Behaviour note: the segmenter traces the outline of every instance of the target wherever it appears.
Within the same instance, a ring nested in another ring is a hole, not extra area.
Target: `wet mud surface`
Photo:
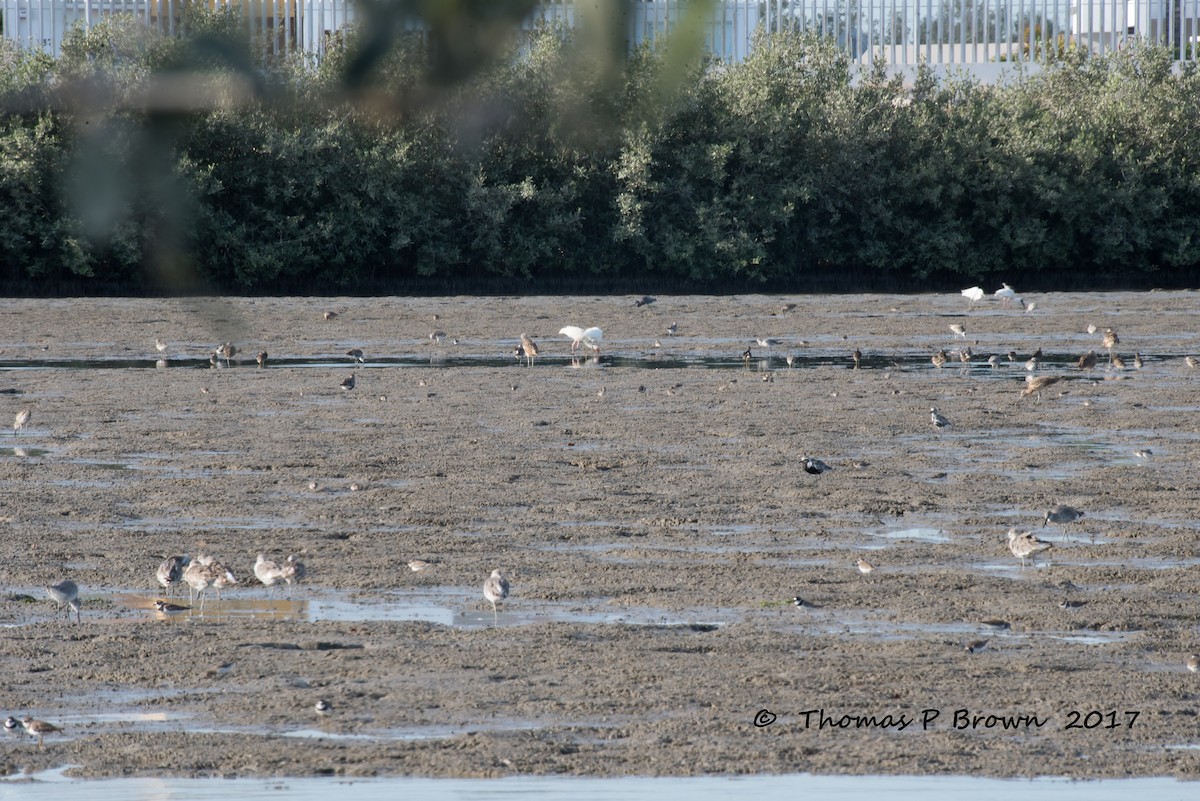
[[[638,309],[631,298],[237,299],[205,301],[0,301],[0,615],[0,714],[41,718],[65,729],[38,741],[21,733],[0,736],[0,770],[10,773],[76,764],[73,775],[669,775],[776,772],[1195,777],[1200,770],[1200,677],[1184,664],[1198,650],[1200,375],[1183,357],[1200,354],[1199,295],[1183,292],[1036,296],[1034,312],[954,296],[668,297]],[[155,613],[157,563],[175,553],[212,554],[232,568],[240,583],[173,617]],[[251,572],[257,553],[304,560],[308,579],[294,588],[264,589]],[[601,357],[573,359],[562,325],[602,326]],[[68,578],[80,585],[81,623],[56,610],[41,587]],[[1013,525],[1054,544],[1024,569],[1005,544]],[[1043,374],[1063,376],[1037,397],[1021,398],[1028,356],[1041,347]],[[494,617],[481,585],[495,567],[506,571],[513,589]],[[1086,512],[1080,522],[1042,526],[1046,510],[1063,502]],[[540,345],[532,368],[512,358],[522,331]],[[209,367],[211,349],[228,340],[240,348],[229,367]],[[1127,370],[1112,369],[1100,337],[1111,326]],[[834,468],[816,476],[803,470],[805,454]],[[24,407],[33,415],[19,432],[6,427]],[[1090,349],[1100,357],[1091,371],[1073,366]],[[938,369],[929,358],[944,347],[951,361]],[[434,563],[418,574],[406,567],[412,558]],[[931,406],[952,423],[935,429]]]

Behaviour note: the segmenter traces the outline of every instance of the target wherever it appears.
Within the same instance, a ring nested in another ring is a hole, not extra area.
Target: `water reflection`
[[[950,798],[1005,799],[1019,795],[1025,801],[1060,801],[1065,798],[1092,801],[1120,801],[1132,797],[1178,798],[1192,795],[1188,785],[1172,778],[1111,779],[1092,781],[1061,779],[994,779],[959,776],[828,776],[800,775],[728,777],[628,777],[607,779],[584,777],[510,777],[498,779],[436,779],[412,777],[356,780],[332,778],[215,779],[139,778],[72,780],[63,775],[66,768],[23,776],[8,777],[0,783],[2,796],[25,801],[61,801],[65,791],[85,794],[90,801],[194,801],[220,799],[287,799],[291,801],[324,801],[333,794],[352,794],[358,801],[441,798],[492,801],[498,796],[527,799],[620,799],[624,801],[719,801],[740,793],[774,797],[835,797],[844,801],[871,801],[882,796],[892,801],[927,801],[931,795]]]

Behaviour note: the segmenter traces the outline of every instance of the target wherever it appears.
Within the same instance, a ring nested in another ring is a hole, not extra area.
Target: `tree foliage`
[[[1100,56],[1067,50],[1040,69],[992,86],[922,70],[909,86],[879,65],[854,77],[848,55],[832,41],[794,33],[761,34],[749,57],[737,64],[708,60],[667,39],[604,68],[571,31],[548,26],[462,65],[445,65],[422,37],[395,31],[382,52],[378,41],[352,30],[320,61],[298,56],[259,58],[228,15],[201,11],[189,20],[187,36],[166,37],[119,18],[70,35],[58,60],[0,43],[0,263],[11,291],[324,292],[651,289],[842,289],[1004,280],[1077,286],[1185,283],[1200,263],[1200,74],[1192,63],[1177,66],[1165,50],[1142,45]]]

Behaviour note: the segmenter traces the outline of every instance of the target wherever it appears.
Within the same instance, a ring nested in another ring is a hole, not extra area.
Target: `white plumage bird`
[[[1015,290],[1006,283],[1002,283],[1002,287],[993,293],[996,298],[1001,300],[1002,304],[1006,306],[1017,297]]]
[[[584,329],[577,326],[564,326],[558,333],[572,339],[572,351],[576,351],[581,344],[598,353],[600,349],[600,344],[603,338],[603,332],[599,327],[592,327]]]
[[[961,294],[969,300],[972,305],[982,300],[985,291],[980,287],[974,286],[970,288],[962,290]]]

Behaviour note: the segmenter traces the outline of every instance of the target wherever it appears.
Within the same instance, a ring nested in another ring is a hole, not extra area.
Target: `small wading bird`
[[[217,352],[218,356],[224,359],[227,366],[230,366],[232,357],[237,354],[238,351],[237,347],[228,342],[218,347]]]
[[[36,720],[31,717],[27,716],[20,721],[29,734],[38,737],[38,744],[39,748],[44,750],[44,744],[43,740],[45,735],[53,733],[62,733],[63,729],[45,721]]]
[[[931,407],[930,412],[930,418],[933,425],[937,428],[941,428],[950,426],[949,420],[939,413],[936,407]]]
[[[275,584],[284,581],[285,577],[283,568],[273,561],[267,560],[264,554],[258,553],[253,570],[256,577],[261,583],[269,589],[269,593],[273,594],[273,588]]]
[[[494,615],[494,623],[497,619],[496,602],[505,600],[509,594],[510,586],[509,582],[503,575],[501,569],[495,569],[483,585],[483,592],[485,599],[492,603]]]
[[[434,330],[429,334],[428,338],[436,344],[440,345],[442,341],[446,336],[446,332],[442,330]]]
[[[1037,376],[1030,375],[1026,376],[1025,385],[1021,392],[1021,397],[1028,397],[1036,394],[1038,402],[1041,402],[1041,391],[1047,387],[1057,383],[1062,380],[1062,376],[1051,376],[1049,375]]]
[[[1048,550],[1052,547],[1052,543],[1038,539],[1030,532],[1019,533],[1015,528],[1010,528],[1007,535],[1008,546],[1012,554],[1020,559],[1023,568],[1027,557],[1032,560],[1037,553]]]
[[[44,588],[48,596],[60,607],[64,605],[68,608],[68,620],[71,610],[75,612],[77,622],[80,622],[80,603],[78,599],[78,586],[74,581],[65,580],[58,583]]]
[[[1068,524],[1075,522],[1084,517],[1084,513],[1076,508],[1061,504],[1046,512],[1042,527],[1049,523],[1064,524]]]
[[[1076,364],[1077,368],[1089,370],[1093,369],[1096,365],[1098,360],[1095,352],[1090,350],[1087,353],[1080,357]]]
[[[408,562],[407,565],[412,572],[422,572],[433,567],[433,564],[424,560],[415,559]]]
[[[989,640],[983,639],[981,640],[974,640],[967,643],[963,649],[969,653],[977,653],[983,650],[988,644]]]
[[[1103,346],[1111,353],[1115,347],[1120,341],[1116,333],[1110,328],[1106,329],[1102,339]]]
[[[948,360],[948,357],[944,348],[932,356],[931,363],[937,368],[942,368]]]
[[[519,359],[523,356],[527,366],[531,366],[539,353],[536,343],[529,337],[527,333],[520,334],[520,341],[515,352],[515,356]]]
[[[13,428],[13,435],[15,436],[18,430],[24,428],[31,418],[31,409],[27,407],[19,410],[14,417]]]
[[[351,374],[350,376],[343,380],[340,384],[341,390],[348,391],[355,389],[356,382],[355,375]]]
[[[193,592],[200,597],[200,609],[203,610],[207,589],[211,586],[216,592],[219,605],[220,601],[220,590],[227,586],[238,583],[231,571],[213,557],[200,555],[192,560],[184,571],[182,578],[189,586],[189,604],[194,601]]]
[[[259,351],[256,356],[256,361],[259,368],[265,368],[268,358],[268,353],[265,351]]]
[[[857,347],[852,354],[853,365],[853,369],[859,369],[861,364],[862,354],[860,350]],[[790,361],[789,364],[790,367]]]
[[[173,587],[182,580],[183,572],[191,561],[189,555],[167,557],[158,567],[155,578],[170,596]]]
[[[155,343],[156,350],[160,353],[162,353],[167,350],[167,346],[161,338],[156,338]]]
[[[874,572],[875,568],[873,565],[863,558],[858,558],[855,563],[860,572],[864,574],[869,574]]]
[[[325,715],[332,711],[333,708],[331,703],[324,699],[320,699],[315,703],[314,708],[315,712],[319,715]]]
[[[333,311],[325,311],[323,314],[323,319],[328,321],[334,319],[338,316],[337,312]]]
[[[964,326],[960,324],[950,324],[949,328],[956,337],[966,338],[966,331]]]
[[[347,350],[345,355],[350,356],[352,360],[358,363],[364,363],[364,355],[362,350],[358,348],[354,348]]]
[[[818,459],[805,456],[802,460],[806,472],[810,474],[817,475],[832,469],[829,465]]]
[[[667,327],[666,332],[668,336],[675,336],[678,329],[677,322],[673,322]]]
[[[289,586],[289,595],[291,595],[294,585],[299,583],[305,579],[307,574],[306,565],[297,558],[296,554],[289,555],[283,567],[285,581]]]

